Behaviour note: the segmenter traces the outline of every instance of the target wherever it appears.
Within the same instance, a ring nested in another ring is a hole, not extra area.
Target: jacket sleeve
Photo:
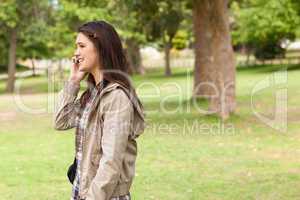
[[[133,107],[130,101],[125,92],[120,89],[118,89],[111,92],[112,96],[111,101],[106,105],[104,105],[104,116],[102,137],[101,141],[102,155],[96,175],[92,181],[89,189],[87,195],[86,200],[108,200],[112,198],[112,195],[120,177],[120,173],[126,149],[128,142],[128,138],[130,134],[133,115]]]
[[[76,117],[79,111],[80,107],[80,103],[79,99],[76,100],[80,87],[80,86],[70,81],[67,81],[63,89],[59,92],[57,101],[55,106],[54,113],[54,128],[57,130],[64,130],[72,128],[76,126]]]

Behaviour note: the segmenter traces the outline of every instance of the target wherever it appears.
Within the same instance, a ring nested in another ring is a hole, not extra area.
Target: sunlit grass
[[[298,88],[300,71],[294,66],[293,70],[288,71],[287,83],[274,87],[270,87],[253,95],[253,107],[251,107],[251,92],[256,84],[284,67],[277,67],[265,66],[261,67],[237,69],[237,111],[223,126],[217,117],[201,114],[196,108],[207,109],[207,102],[197,99],[195,106],[190,98],[192,91],[192,69],[180,68],[173,69],[174,76],[167,78],[163,76],[163,69],[155,69],[146,76],[135,76],[133,80],[147,112],[147,128],[145,132],[138,140],[138,145],[137,175],[131,192],[133,199],[142,200],[149,200],[188,199],[192,200],[205,199],[211,200],[254,199],[289,199],[293,200],[300,197],[300,130],[299,126],[300,118],[300,93]],[[46,199],[50,200],[65,199],[69,198],[71,187],[66,178],[66,171],[74,156],[74,130],[60,132],[53,130],[52,117],[55,93],[47,93],[49,87],[46,78],[40,77],[24,79],[20,97],[21,103],[12,96],[5,94],[0,95],[0,151],[1,155],[0,176],[0,192],[2,200],[42,200]],[[278,88],[288,89],[288,126],[287,132],[282,133],[266,125],[254,115],[253,109],[262,114],[271,114],[276,103],[274,96]],[[59,90],[61,85],[57,83],[55,91]],[[0,81],[0,90],[4,87],[4,83]],[[39,114],[28,113],[41,111]],[[152,83],[145,86],[145,82]],[[161,101],[166,98],[165,103]],[[192,126],[196,123],[198,127]]]

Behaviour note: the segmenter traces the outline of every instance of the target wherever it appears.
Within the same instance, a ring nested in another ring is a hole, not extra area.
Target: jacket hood
[[[125,92],[132,104],[134,109],[134,115],[132,127],[133,129],[133,136],[132,134],[133,139],[134,139],[140,136],[144,131],[146,125],[145,122],[145,117],[144,108],[135,91],[129,91],[128,89],[121,85],[117,83],[112,83],[105,87],[103,93],[106,92],[110,91],[116,88],[120,88],[121,89]]]

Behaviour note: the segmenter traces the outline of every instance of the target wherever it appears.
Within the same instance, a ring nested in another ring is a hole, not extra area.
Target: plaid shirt
[[[82,152],[83,136],[84,132],[87,122],[88,118],[88,114],[90,110],[93,101],[98,94],[99,90],[106,86],[107,82],[103,81],[101,81],[98,85],[91,88],[90,89],[91,94],[82,112],[81,118],[77,118],[77,131],[76,135],[80,136],[78,150],[76,155],[77,165],[76,175],[73,184],[71,196],[71,200],[80,200],[79,195],[80,175],[80,163],[82,159]],[[111,198],[111,200],[131,200],[130,194],[127,194],[127,195],[116,197]]]

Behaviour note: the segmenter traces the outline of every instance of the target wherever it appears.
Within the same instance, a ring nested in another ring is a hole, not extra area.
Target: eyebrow
[[[82,42],[77,42],[74,44],[85,44]]]

